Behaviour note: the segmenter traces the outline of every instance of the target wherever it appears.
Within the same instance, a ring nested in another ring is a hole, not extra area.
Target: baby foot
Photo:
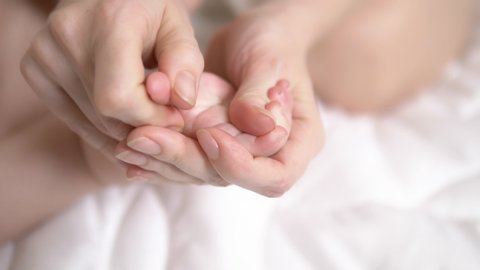
[[[179,126],[183,124],[182,133],[195,139],[196,130],[211,127],[217,127],[233,136],[254,156],[269,156],[280,150],[287,140],[293,102],[289,88],[289,82],[285,80],[281,80],[268,90],[268,97],[270,101],[265,105],[265,109],[278,119],[282,119],[277,126],[268,126],[269,132],[260,136],[256,136],[242,132],[231,124],[229,117],[229,105],[235,93],[235,89],[227,82],[219,77],[211,73],[203,73],[200,80],[197,100],[195,106],[189,110],[179,110],[183,118],[184,123],[178,123]],[[148,76],[146,84],[148,94],[152,100],[161,105],[166,105],[170,104],[170,84],[166,75],[160,72],[154,72]],[[236,117],[245,121],[250,121],[258,124],[258,121],[253,121],[252,117],[257,117],[257,114],[238,109],[234,113]],[[266,126],[271,123],[265,122]],[[246,105],[246,109],[251,108]]]

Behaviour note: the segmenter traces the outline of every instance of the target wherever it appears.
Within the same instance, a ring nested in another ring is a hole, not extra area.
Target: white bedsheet
[[[320,107],[326,124],[327,142],[323,152],[316,157],[300,182],[285,196],[279,199],[267,199],[235,187],[226,188],[165,186],[156,188],[140,184],[113,188],[88,196],[24,238],[0,249],[0,269],[22,270],[83,269],[142,269],[215,270],[256,269],[260,270],[323,269],[378,269],[427,270],[431,269],[480,270],[480,32],[464,60],[449,65],[443,78],[415,100],[382,116],[351,116],[333,108]]]

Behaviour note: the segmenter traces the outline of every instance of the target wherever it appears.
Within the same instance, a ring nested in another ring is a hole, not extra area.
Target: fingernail
[[[197,139],[205,152],[207,155],[209,159],[214,160],[218,159],[219,155],[219,147],[216,141],[215,140],[208,131],[202,129],[198,131],[197,132]]]
[[[127,142],[127,145],[133,149],[148,155],[158,155],[160,154],[162,150],[159,144],[150,139],[149,139],[145,137],[141,137]]]
[[[181,71],[177,76],[175,80],[175,90],[179,97],[186,102],[191,105],[195,104],[196,89],[196,85],[195,78],[191,73],[185,71]]]
[[[147,163],[147,159],[144,155],[127,150],[116,155],[116,158],[127,163],[140,166],[144,165]]]

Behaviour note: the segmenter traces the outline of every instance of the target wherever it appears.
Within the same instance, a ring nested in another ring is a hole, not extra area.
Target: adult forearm
[[[48,116],[13,134],[0,140],[0,245],[10,240],[14,239],[72,203],[88,192],[94,191],[99,187],[92,177],[85,164],[79,141],[76,136],[65,127],[57,120],[52,117]]]

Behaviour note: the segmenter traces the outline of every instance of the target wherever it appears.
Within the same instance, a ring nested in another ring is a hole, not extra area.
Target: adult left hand
[[[291,124],[285,127],[290,131],[288,141],[280,151],[270,157],[255,157],[250,153],[233,137],[220,129],[212,127],[197,131],[197,140],[185,136],[167,129],[150,126],[136,129],[127,137],[127,142],[144,137],[149,138],[161,151],[153,154],[138,148],[138,153],[148,156],[148,165],[141,168],[137,166],[130,166],[128,172],[130,176],[137,175],[151,180],[176,178],[186,182],[203,182],[220,185],[228,183],[237,185],[267,196],[279,196],[288,190],[303,173],[309,162],[319,151],[323,143],[324,136],[313,89],[305,60],[311,38],[307,32],[293,32],[295,28],[280,14],[267,10],[246,14],[218,33],[212,42],[206,58],[207,69],[226,78],[239,89],[230,106],[230,118],[235,126],[245,132],[255,135],[263,134],[285,122],[281,119],[291,115]],[[293,98],[293,110],[272,114],[264,106],[268,101],[268,89],[280,79],[289,80]],[[297,40],[295,44],[285,42],[285,35]],[[254,121],[243,121],[243,119],[257,119]]]

